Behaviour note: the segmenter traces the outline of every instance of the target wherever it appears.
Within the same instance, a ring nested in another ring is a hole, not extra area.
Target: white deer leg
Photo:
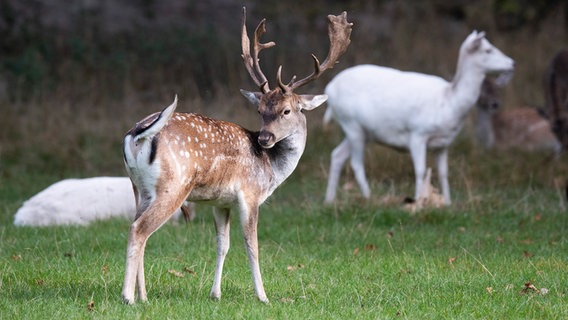
[[[325,203],[330,204],[335,200],[337,188],[339,182],[342,169],[346,161],[349,157],[350,152],[350,148],[348,139],[344,139],[331,153],[331,160],[327,188],[326,192]]]
[[[370,198],[370,188],[366,178],[364,163],[365,149],[365,134],[362,128],[358,126],[352,127],[346,133],[349,140],[351,155],[350,164],[354,172],[355,177],[358,184],[362,193],[365,198]]]
[[[230,209],[226,208],[220,208],[214,207],[213,210],[215,223],[217,248],[216,255],[216,264],[214,277],[214,281],[210,295],[211,299],[219,300],[221,297],[221,284],[222,272],[225,258],[230,246]]]
[[[412,158],[415,175],[415,194],[414,199],[415,201],[419,199],[420,193],[423,187],[423,184],[426,171],[426,141],[421,137],[412,136],[409,144],[411,157]]]
[[[256,294],[259,300],[264,303],[268,303],[269,302],[264,289],[258,259],[258,243],[257,234],[258,212],[258,205],[254,204],[241,204],[241,221],[244,237],[245,246],[249,263],[251,269],[252,277]]]
[[[448,179],[448,149],[444,148],[438,152],[437,157],[437,166],[439,179],[439,183],[441,184],[442,193],[444,198],[444,202],[447,206],[451,204],[450,191]]]

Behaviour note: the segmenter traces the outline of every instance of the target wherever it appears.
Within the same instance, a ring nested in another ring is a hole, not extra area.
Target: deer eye
[[[284,110],[283,114],[286,115],[290,114],[290,109],[285,109],[287,110]]]

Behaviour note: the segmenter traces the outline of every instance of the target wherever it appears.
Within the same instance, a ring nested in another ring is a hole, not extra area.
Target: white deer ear
[[[300,95],[301,100],[302,104],[302,109],[307,110],[312,110],[324,103],[328,98],[328,96],[324,94],[325,95]]]
[[[473,52],[479,49],[482,43],[482,41],[485,36],[485,32],[480,32],[474,31],[468,36],[468,40],[470,40],[470,42],[468,46],[468,50],[469,52]]]
[[[240,91],[242,95],[250,101],[253,105],[258,106],[259,102],[260,102],[260,98],[262,94],[259,92],[252,92],[241,89]]]

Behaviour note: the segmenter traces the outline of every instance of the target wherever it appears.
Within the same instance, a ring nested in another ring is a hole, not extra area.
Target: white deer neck
[[[453,105],[457,107],[456,111],[466,114],[475,104],[479,97],[481,90],[481,85],[485,77],[485,73],[470,63],[461,63],[460,60],[455,76],[452,81],[450,86],[449,99],[453,101]]]

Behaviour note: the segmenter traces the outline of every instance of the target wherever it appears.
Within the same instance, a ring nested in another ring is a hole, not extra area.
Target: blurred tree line
[[[480,16],[470,14],[472,5],[488,8],[490,12],[485,12],[493,27],[501,32],[511,32],[523,28],[539,28],[541,21],[554,11],[563,10],[565,27],[568,14],[568,6],[563,0],[473,0],[446,1],[442,0],[419,1],[407,0],[317,0],[292,2],[275,0],[251,1],[212,0],[208,1],[186,0],[86,0],[76,1],[54,0],[0,0],[0,100],[15,101],[45,97],[53,94],[72,95],[85,95],[94,91],[104,96],[119,97],[130,91],[145,94],[151,93],[157,85],[179,87],[203,98],[210,97],[223,88],[241,86],[247,79],[240,58],[240,37],[241,5],[247,5],[249,35],[262,17],[268,18],[268,31],[264,39],[277,41],[277,51],[263,52],[262,59],[268,74],[274,73],[278,64],[284,64],[284,70],[293,73],[297,69],[311,71],[310,50],[321,50],[320,56],[325,54],[327,46],[325,14],[342,12],[362,12],[351,19],[360,19],[359,24],[368,24],[367,29],[376,34],[361,34],[375,41],[392,33],[392,20],[405,19],[420,24],[424,15],[435,15],[435,20],[466,21]]]

